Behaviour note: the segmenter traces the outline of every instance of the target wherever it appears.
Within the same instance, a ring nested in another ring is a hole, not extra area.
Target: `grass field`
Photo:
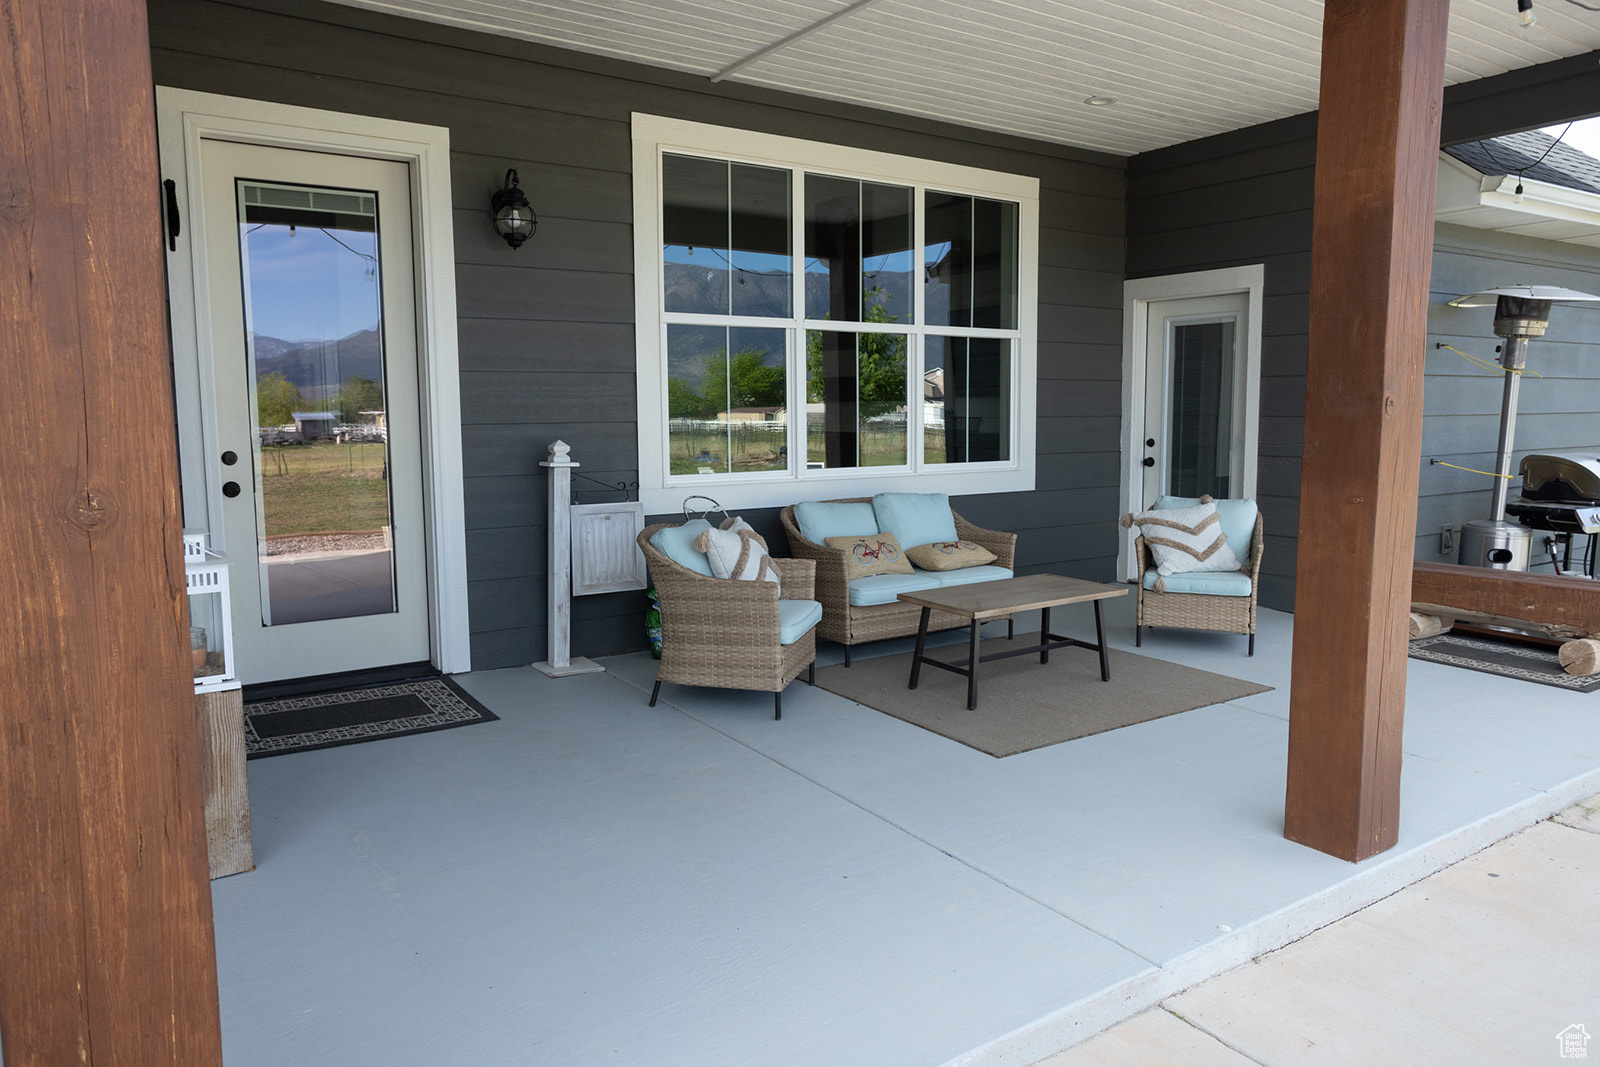
[[[308,533],[376,531],[389,524],[388,482],[385,477],[386,447],[385,442],[339,443],[327,441],[300,445],[271,445],[261,448],[262,479],[266,536]]]

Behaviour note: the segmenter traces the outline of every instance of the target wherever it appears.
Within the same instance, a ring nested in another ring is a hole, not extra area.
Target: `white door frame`
[[[1120,497],[1124,511],[1140,511],[1151,502],[1140,500],[1143,490],[1143,450],[1149,303],[1195,297],[1245,293],[1248,297],[1248,320],[1241,339],[1244,354],[1242,476],[1238,495],[1250,498],[1256,497],[1259,438],[1261,346],[1264,287],[1264,264],[1251,265],[1124,281],[1123,317],[1123,423]],[[1118,576],[1125,581],[1137,580],[1132,552],[1134,533],[1130,530],[1119,541]]]
[[[449,138],[445,128],[157,86],[159,149],[164,179],[173,181],[183,229],[175,250],[168,252],[169,292],[185,524],[222,538],[218,466],[204,460],[216,451],[217,432],[211,359],[201,357],[202,338],[210,338],[209,284],[203,241],[193,240],[204,215],[199,176],[200,141],[215,139],[393,160],[409,165],[412,190],[420,402],[431,662],[445,674],[470,671],[470,657],[453,236],[450,195]]]

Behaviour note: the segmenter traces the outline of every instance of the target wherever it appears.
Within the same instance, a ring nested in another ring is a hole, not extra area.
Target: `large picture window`
[[[1037,230],[1037,180],[951,165],[637,115],[634,119],[640,484],[647,511],[664,512],[693,492],[712,493],[725,504],[760,506],[897,489],[964,493],[1032,488]]]

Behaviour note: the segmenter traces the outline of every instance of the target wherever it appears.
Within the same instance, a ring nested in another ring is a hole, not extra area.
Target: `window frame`
[[[1031,490],[1035,485],[1039,204],[1039,179],[947,163],[637,113],[632,114],[638,461],[640,498],[648,515],[678,511],[685,497],[708,492],[725,507],[777,507],[805,500],[869,495],[886,491],[944,492],[953,495]],[[916,207],[914,278],[923,269],[923,198],[929,189],[1017,203],[1018,207],[1017,327],[1013,329],[924,325],[923,284],[914,284],[914,323],[882,324],[805,318],[804,271],[795,271],[791,319],[664,314],[661,160],[664,152],[790,169],[794,250],[804,249],[803,189],[807,173],[911,186]],[[807,329],[905,333],[913,337],[907,371],[907,466],[806,469],[804,419],[789,419],[789,470],[682,476],[668,473],[667,326],[691,320],[716,325],[786,329],[788,411],[805,411],[804,353]],[[911,435],[921,433],[921,338],[931,335],[1014,339],[1015,349],[1010,399],[1013,421],[1010,460],[951,464],[915,464]]]

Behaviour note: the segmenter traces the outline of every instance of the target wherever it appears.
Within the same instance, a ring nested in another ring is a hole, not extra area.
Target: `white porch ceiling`
[[[332,0],[341,3],[711,77],[725,73],[728,80],[1123,155],[1129,155],[1316,109],[1323,5],[1316,0]],[[1600,49],[1600,18],[1564,0],[1537,0],[1535,26],[1520,29],[1513,0],[1452,0],[1446,74],[1451,85]],[[1113,96],[1117,103],[1096,107],[1083,102],[1091,96]]]

